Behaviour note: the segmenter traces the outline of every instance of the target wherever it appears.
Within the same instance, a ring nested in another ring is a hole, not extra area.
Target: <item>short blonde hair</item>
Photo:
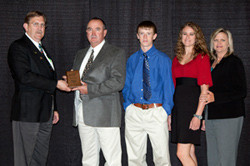
[[[232,35],[230,31],[223,28],[219,28],[217,29],[211,34],[210,39],[210,51],[212,58],[212,59],[216,59],[217,55],[216,56],[216,51],[215,51],[213,46],[214,44],[214,40],[217,35],[222,32],[226,34],[228,38],[229,46],[228,51],[224,57],[226,57],[232,54],[233,54],[234,50],[233,45],[233,40]]]

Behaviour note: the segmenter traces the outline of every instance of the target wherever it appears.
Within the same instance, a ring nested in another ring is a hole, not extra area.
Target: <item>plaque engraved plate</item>
[[[75,71],[66,71],[67,81],[69,87],[72,88],[79,86],[81,86],[80,77],[79,71],[77,70],[73,70]]]

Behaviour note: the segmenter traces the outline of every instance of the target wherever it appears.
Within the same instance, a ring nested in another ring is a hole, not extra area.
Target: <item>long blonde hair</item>
[[[182,37],[183,29],[188,26],[189,27],[191,27],[195,32],[195,44],[193,50],[193,59],[199,54],[205,55],[206,54],[210,56],[209,53],[207,45],[205,39],[204,35],[200,27],[196,24],[192,22],[186,22],[181,28],[179,32],[179,34],[177,42],[175,49],[175,54],[179,62],[180,61],[181,61],[183,57],[184,53],[185,55],[185,50],[184,46],[182,42]]]

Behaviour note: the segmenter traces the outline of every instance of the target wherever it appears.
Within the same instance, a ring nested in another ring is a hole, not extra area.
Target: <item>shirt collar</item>
[[[143,52],[141,48],[139,52],[142,57],[144,53],[146,53],[148,57],[155,55],[153,53],[156,49],[154,45],[146,52]]]
[[[41,44],[41,42],[42,41],[38,42],[34,41],[25,31],[25,34],[32,42],[39,50],[39,43]]]
[[[90,44],[90,49],[92,50],[93,49],[94,50],[94,54],[95,56],[98,55],[98,54],[102,48],[105,43],[105,38],[100,44],[93,48]]]

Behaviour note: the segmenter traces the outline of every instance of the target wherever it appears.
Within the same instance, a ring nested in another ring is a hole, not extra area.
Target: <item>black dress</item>
[[[199,100],[200,92],[200,85],[207,84],[211,86],[212,84],[210,65],[209,57],[207,55],[203,56],[200,53],[197,57],[185,65],[181,65],[178,61],[176,56],[173,61],[172,70],[173,80],[175,84],[174,105],[172,112],[172,124],[171,141],[174,143],[185,143],[200,144],[200,135],[201,131],[200,129],[195,131],[189,129],[190,123],[193,117],[197,110]]]

